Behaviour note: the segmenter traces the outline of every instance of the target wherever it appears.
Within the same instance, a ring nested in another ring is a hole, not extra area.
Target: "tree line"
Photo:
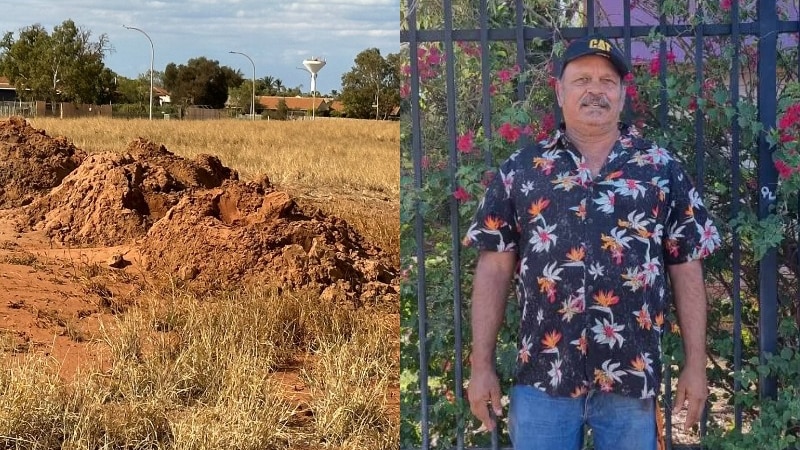
[[[0,75],[7,77],[21,99],[28,101],[67,102],[97,104],[143,104],[149,102],[150,76],[147,72],[132,80],[117,74],[104,65],[105,56],[113,50],[106,33],[93,38],[91,31],[77,25],[71,20],[66,20],[49,32],[38,23],[18,29],[17,33],[6,31],[0,43]],[[180,106],[203,105],[221,109],[227,104],[249,112],[253,89],[252,79],[246,79],[240,71],[221,65],[218,61],[200,56],[179,64],[170,61],[163,71],[153,71],[154,84],[170,92],[171,102]],[[332,91],[331,95],[343,104],[346,117],[365,118],[385,117],[400,101],[400,54],[390,54],[384,58],[376,48],[368,48],[356,56],[352,70],[342,75],[342,92]],[[288,97],[304,95],[300,87],[286,87],[278,77],[267,76],[255,80],[256,96],[283,95]]]

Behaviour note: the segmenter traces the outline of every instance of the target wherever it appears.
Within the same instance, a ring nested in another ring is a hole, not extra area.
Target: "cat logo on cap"
[[[589,43],[589,48],[596,49],[606,52],[611,52],[611,44],[603,39],[591,39]]]

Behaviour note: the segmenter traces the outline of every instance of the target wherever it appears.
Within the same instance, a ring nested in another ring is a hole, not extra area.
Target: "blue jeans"
[[[654,399],[643,400],[592,390],[585,396],[577,398],[565,397],[553,397],[532,386],[517,385],[512,388],[510,401],[509,430],[515,450],[579,450],[583,447],[584,426],[591,427],[595,450],[656,450],[657,444]]]

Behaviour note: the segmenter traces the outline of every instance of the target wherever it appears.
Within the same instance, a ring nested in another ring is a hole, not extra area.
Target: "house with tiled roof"
[[[153,91],[154,96],[158,98],[159,104],[161,107],[166,103],[171,103],[170,92],[160,87],[154,86]]]

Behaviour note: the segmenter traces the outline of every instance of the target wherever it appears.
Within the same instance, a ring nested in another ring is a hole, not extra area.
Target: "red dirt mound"
[[[38,130],[29,125],[23,118],[14,116],[0,122],[0,209],[12,208],[28,204],[54,187],[59,185],[68,174],[77,168],[86,156],[84,152],[78,149],[64,137],[48,137],[43,130]]]
[[[238,180],[238,173],[224,166],[216,156],[199,155],[192,161],[175,155],[162,146],[141,138],[130,143],[124,154],[110,152],[91,155],[55,189],[24,208],[22,229],[44,229],[49,237],[59,242],[72,245],[98,245],[111,246],[125,243],[132,239],[144,236],[151,225],[166,214],[167,210],[176,204],[185,191],[194,188],[209,188],[220,186],[224,180]]]
[[[160,220],[153,225],[141,243],[140,250],[146,267],[166,269],[192,285],[204,288],[224,288],[240,282],[260,282],[288,288],[309,288],[318,290],[324,300],[348,300],[357,305],[388,300],[397,294],[396,273],[379,249],[367,243],[354,229],[341,219],[320,214],[306,215],[286,193],[274,190],[266,179],[258,182],[227,181],[219,188],[189,193]]]

